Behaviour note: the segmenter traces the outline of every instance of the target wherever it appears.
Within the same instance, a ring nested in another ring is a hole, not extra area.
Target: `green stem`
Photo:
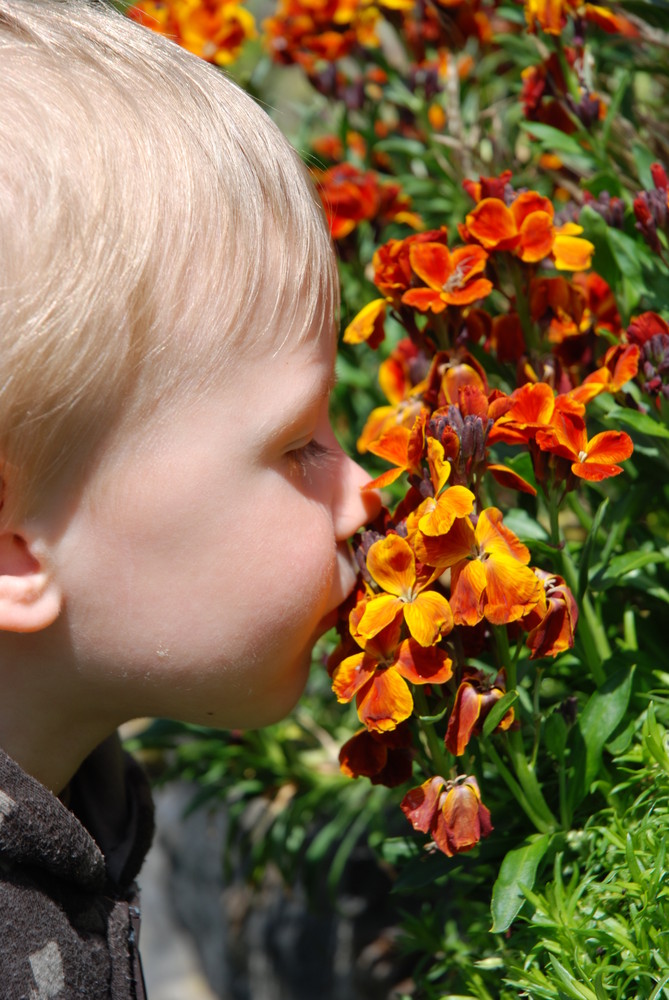
[[[515,292],[515,304],[528,352],[538,351],[540,345],[535,325],[532,321],[528,298],[523,284],[521,266],[512,260],[509,269]]]
[[[602,623],[593,606],[587,591],[581,598],[579,623],[577,630],[577,639],[583,650],[584,657],[594,680],[599,688],[607,678],[602,665],[611,655],[611,649]],[[559,522],[559,505],[554,494],[549,494],[546,499],[549,516],[551,545],[555,546],[560,564],[560,571],[567,584],[574,594],[578,594],[578,575],[572,559],[561,537]]]
[[[451,767],[450,760],[447,756],[440,738],[437,734],[432,723],[425,721],[423,717],[430,715],[425,693],[421,687],[415,687],[413,694],[414,700],[418,713],[418,721],[427,743],[429,755],[437,773],[444,778],[448,777]]]
[[[518,729],[507,734],[507,748],[522,794],[522,799],[517,800],[529,816],[528,805],[532,814],[531,818],[537,828],[543,831],[556,829],[558,824],[546,802],[532,765],[527,761],[522,736]],[[515,690],[517,686],[516,661],[511,657],[506,626],[493,626],[498,653],[499,665],[507,667],[507,690]],[[542,822],[541,828],[537,824],[537,817]]]
[[[525,813],[538,831],[542,833],[554,832],[555,824],[552,815],[549,822],[535,809],[530,801],[525,795],[524,790],[508,769],[495,749],[489,742],[485,742],[485,750],[500,776],[507,786]]]

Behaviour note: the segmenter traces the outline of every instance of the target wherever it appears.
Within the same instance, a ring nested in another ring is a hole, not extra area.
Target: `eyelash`
[[[305,445],[299,448],[291,450],[287,456],[294,468],[303,473],[306,473],[315,468],[324,468],[328,463],[336,454],[334,450],[312,439]]]

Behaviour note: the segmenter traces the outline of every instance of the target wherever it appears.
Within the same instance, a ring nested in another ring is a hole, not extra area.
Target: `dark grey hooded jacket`
[[[116,736],[100,746],[83,764],[68,787],[68,807],[0,750],[0,998],[9,1000],[144,1000],[145,994],[138,950],[139,914],[136,878],[153,834],[153,808],[147,780],[140,767],[122,751]]]

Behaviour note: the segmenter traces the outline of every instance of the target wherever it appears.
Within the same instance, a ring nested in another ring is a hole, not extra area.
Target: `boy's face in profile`
[[[313,642],[332,621],[332,613],[353,587],[355,574],[344,542],[376,508],[376,496],[363,500],[359,488],[369,477],[338,448],[328,419],[328,398],[333,378],[335,346],[333,333],[325,333],[241,359],[236,375],[221,376],[220,383],[203,397],[185,392],[173,408],[162,405],[148,423],[119,431],[106,447],[52,552],[66,607],[55,627],[68,645],[67,655],[112,725],[137,715],[159,715],[223,727],[255,727],[275,720],[290,710],[304,688]]]

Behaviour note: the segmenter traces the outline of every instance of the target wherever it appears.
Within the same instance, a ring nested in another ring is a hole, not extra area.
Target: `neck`
[[[25,771],[57,795],[61,793],[86,757],[116,729],[116,722],[95,715],[91,710],[92,705],[105,703],[90,693],[88,699],[81,696],[81,682],[74,672],[38,655],[42,633],[25,634],[1,633],[0,640],[0,746]]]

